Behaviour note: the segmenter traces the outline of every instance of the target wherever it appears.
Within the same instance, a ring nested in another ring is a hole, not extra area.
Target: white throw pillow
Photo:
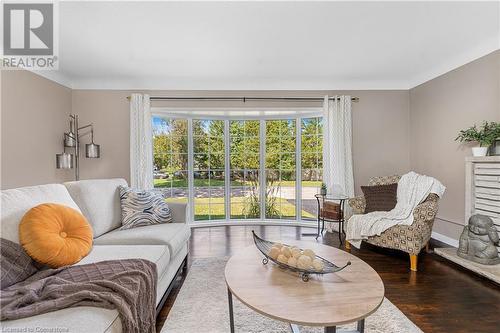
[[[119,230],[123,230],[138,227],[164,223],[168,223],[172,222],[172,217],[170,209],[168,205],[165,201],[162,195],[154,191],[142,191],[134,190],[128,187],[119,186],[122,217],[122,225]]]

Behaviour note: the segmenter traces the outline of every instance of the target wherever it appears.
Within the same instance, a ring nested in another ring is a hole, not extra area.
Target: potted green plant
[[[473,156],[486,156],[489,148],[495,141],[498,135],[498,124],[494,122],[489,122],[485,121],[479,129],[476,125],[460,131],[459,134],[455,140],[462,143],[477,142],[479,145],[479,147],[472,147],[472,152]]]
[[[327,187],[325,183],[322,183],[321,185],[320,194],[324,196],[327,194]]]

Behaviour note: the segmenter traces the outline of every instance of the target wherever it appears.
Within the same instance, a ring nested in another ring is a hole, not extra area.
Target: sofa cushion
[[[99,237],[94,240],[94,244],[103,245],[166,245],[169,247],[171,258],[173,258],[187,241],[190,236],[190,229],[188,225],[184,223],[169,223],[167,224],[160,224],[124,230],[114,230]]]
[[[1,233],[2,237],[17,243],[19,243],[19,234],[18,230],[20,221],[26,212],[37,205],[45,203],[56,203],[68,206],[80,212],[81,211],[64,186],[60,184],[49,184],[43,185],[4,190],[0,191],[0,217]]]
[[[64,183],[71,196],[81,209],[83,215],[87,218],[93,229],[94,238],[121,226],[121,213],[119,191],[119,185],[127,186],[127,182],[123,179],[95,179],[93,180],[84,180]]]
[[[172,215],[173,223],[185,223],[187,220],[187,203],[185,202],[168,202],[169,207]]]
[[[50,203],[36,206],[30,209],[24,216],[19,226],[19,236],[21,244],[24,249],[29,256],[38,262],[56,268],[73,264],[79,261],[90,252],[92,245],[92,229],[86,218],[78,211],[67,206]]]
[[[155,191],[136,190],[123,186],[119,186],[122,217],[122,225],[120,229],[124,230],[144,226],[172,222],[172,216],[169,206],[161,194]]]
[[[98,262],[107,260],[124,259],[137,258],[142,259],[146,259],[155,263],[157,267],[157,272],[158,278],[166,271],[170,261],[170,252],[168,246],[162,245],[94,245],[94,246],[90,253],[75,265],[80,265]]]
[[[122,333],[121,321],[117,310],[113,310],[94,307],[83,306],[85,307],[78,307],[68,308],[39,315],[16,320],[4,321],[0,322],[1,332],[48,332],[95,333]]]
[[[365,186],[361,186],[366,202],[366,207],[364,213],[368,213],[378,211],[390,211],[396,206],[397,202],[397,189],[398,183],[383,185]]]

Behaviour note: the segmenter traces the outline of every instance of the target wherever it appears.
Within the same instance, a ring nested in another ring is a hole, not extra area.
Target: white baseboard
[[[433,231],[431,235],[431,239],[432,238],[439,241],[451,246],[456,247],[458,248],[459,242],[459,241],[449,237]]]
[[[266,221],[264,222],[260,220],[249,220],[245,221],[225,221],[209,222],[211,221],[204,222],[192,222],[188,224],[192,228],[200,228],[205,227],[224,226],[228,225],[237,226],[267,225],[282,226],[298,226],[316,228],[316,221],[300,221],[302,222],[294,221],[284,221],[280,220],[274,221]],[[459,241],[449,237],[433,231],[430,237],[451,246],[458,248]],[[338,224],[334,223],[330,226],[334,231],[338,231]]]

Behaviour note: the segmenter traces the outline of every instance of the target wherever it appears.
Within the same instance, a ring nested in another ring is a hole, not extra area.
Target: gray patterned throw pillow
[[[120,197],[122,216],[122,226],[119,230],[123,230],[137,227],[172,222],[172,218],[170,209],[161,194],[153,191],[140,191],[132,189],[128,187],[120,186]]]

